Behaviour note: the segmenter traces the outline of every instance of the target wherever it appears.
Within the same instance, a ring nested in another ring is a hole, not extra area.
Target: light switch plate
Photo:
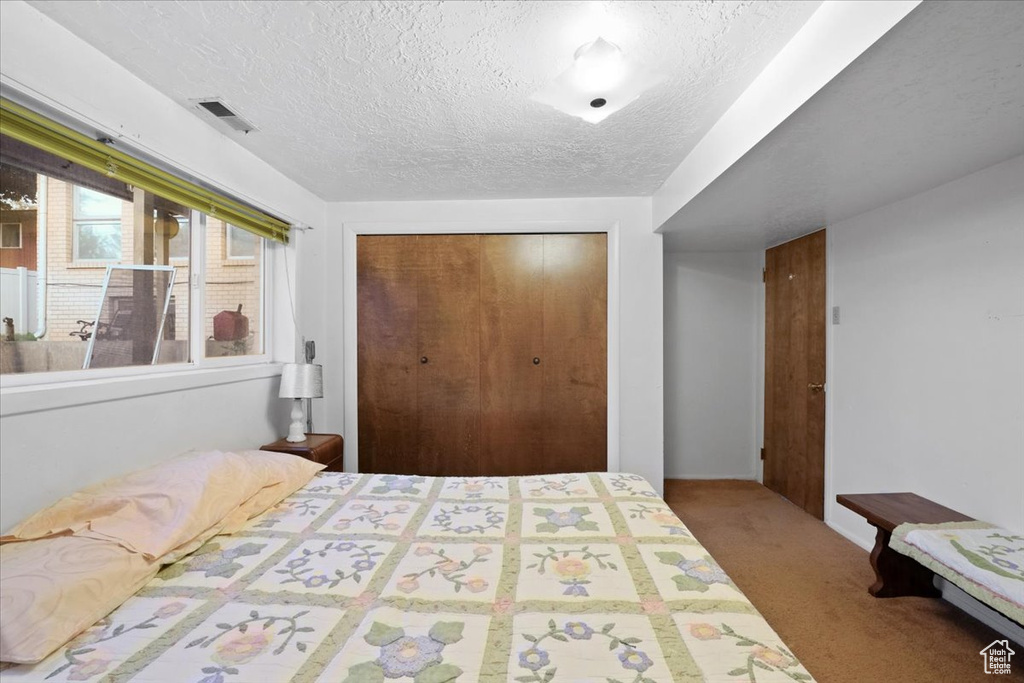
[[[832,308],[832,325],[840,325],[840,309],[837,305]]]

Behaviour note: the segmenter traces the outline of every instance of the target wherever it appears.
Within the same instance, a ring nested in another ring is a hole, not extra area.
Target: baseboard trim
[[[832,521],[827,521],[826,524],[831,529],[856,545],[869,552],[873,549],[873,542],[862,538],[850,530]]]

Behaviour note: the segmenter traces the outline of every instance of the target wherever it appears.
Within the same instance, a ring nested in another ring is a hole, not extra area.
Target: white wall
[[[307,230],[294,234],[295,254],[294,260],[289,256],[289,267],[296,280],[295,307],[300,326],[300,336],[297,358],[302,359],[304,351],[301,346],[302,338],[314,341],[316,354],[314,362],[322,365],[326,363],[333,339],[327,336],[326,322],[328,314],[333,315],[332,305],[340,296],[340,291],[331,291],[328,287],[327,274],[330,269],[340,269],[340,261],[329,260],[326,245],[328,229],[318,225],[315,229]],[[324,400],[312,400],[313,432],[333,432],[345,434],[338,429],[327,429],[327,406]],[[324,379],[326,396],[339,395],[343,387],[332,384],[332,378],[328,376]]]
[[[80,487],[193,448],[255,447],[284,433],[287,405],[274,397],[277,384],[275,365],[257,370],[199,371],[174,378],[158,377],[122,379],[75,387],[2,389],[0,430],[0,529],[5,529],[29,513]],[[292,221],[323,226],[325,203],[82,40],[22,1],[0,2],[0,81],[5,96],[32,99],[113,137],[120,142]],[[269,277],[274,317],[270,334],[276,360],[292,360],[295,338],[303,329],[292,324],[287,283],[295,280],[295,248],[275,248]],[[311,315],[311,325],[320,324],[307,305],[296,312]],[[288,254],[291,278],[285,277],[284,254]]]
[[[758,360],[759,348],[763,346],[763,328],[759,324],[763,302],[762,273],[763,252],[682,252],[665,254],[665,478],[706,479],[722,478],[751,479],[757,478],[761,435],[761,397],[763,381]]]
[[[21,0],[4,0],[0,5],[0,81],[4,88],[30,97],[104,133],[110,137],[233,193],[238,197],[294,222],[318,225],[323,219],[324,203],[315,196],[185,108],[151,86],[53,20]]]
[[[828,227],[833,304],[841,307],[841,325],[829,327],[831,354],[828,387],[831,410],[831,444],[827,464],[832,493],[826,501],[826,520],[843,533],[868,548],[873,534],[865,521],[834,503],[834,493],[912,491],[966,514],[1019,531],[1024,529],[1024,155],[925,192]]]
[[[610,292],[609,308],[617,307],[620,331],[618,338],[619,385],[609,376],[609,400],[618,395],[618,415],[611,415],[610,434],[618,433],[620,469],[642,474],[660,489],[663,477],[663,430],[662,237],[652,232],[650,198],[605,198],[597,199],[336,203],[328,206],[329,230],[313,233],[328,265],[324,268],[325,332],[325,375],[324,424],[326,428],[346,434],[346,464],[356,464],[355,424],[346,424],[346,407],[343,393],[346,357],[354,358],[354,349],[345,349],[341,341],[345,335],[345,313],[342,303],[345,279],[340,266],[344,261],[345,225],[372,223],[402,224],[407,230],[430,232],[443,223],[472,224],[474,232],[486,232],[511,224],[535,223],[549,230],[552,221],[617,223],[618,242],[609,244],[618,261],[618,292]],[[348,406],[350,418],[355,415],[353,406]]]
[[[143,467],[188,450],[257,448],[286,434],[288,421],[286,401],[277,400],[278,377],[269,377],[160,393],[150,393],[117,400],[79,403],[68,407],[3,416],[0,427],[0,530],[4,530],[46,505],[85,486],[113,475]]]

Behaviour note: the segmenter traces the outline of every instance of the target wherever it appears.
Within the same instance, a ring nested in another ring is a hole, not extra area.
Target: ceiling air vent
[[[237,131],[248,133],[257,129],[250,123],[230,109],[224,102],[216,98],[200,98],[192,101],[198,109],[208,116],[212,116],[218,121]]]

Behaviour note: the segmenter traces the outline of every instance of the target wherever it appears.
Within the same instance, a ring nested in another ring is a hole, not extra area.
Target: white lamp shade
[[[323,397],[322,366],[317,364],[304,364],[284,364],[282,373],[279,394],[279,398],[295,398],[299,399]]]

